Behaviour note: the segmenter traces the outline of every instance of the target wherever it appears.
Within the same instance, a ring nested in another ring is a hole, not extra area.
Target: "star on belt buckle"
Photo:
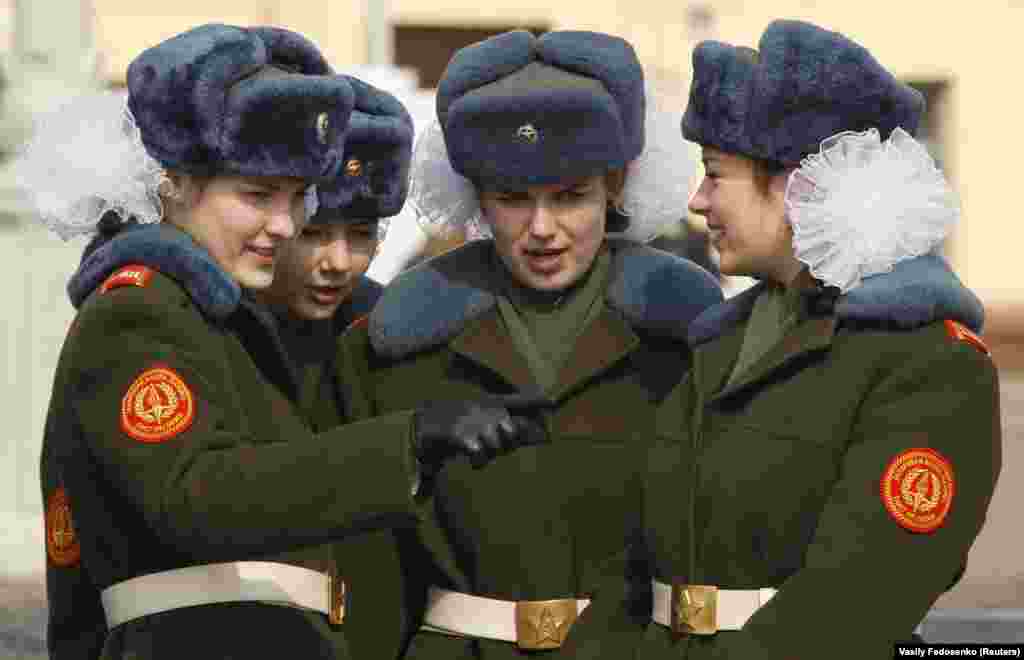
[[[345,613],[345,606],[346,588],[344,580],[338,574],[336,568],[332,565],[328,572],[328,592],[327,596],[328,612],[328,621],[333,625],[339,625],[343,622]]]
[[[714,635],[717,631],[717,587],[712,585],[693,585],[673,583],[671,597],[671,627],[673,632],[680,635]]]
[[[560,648],[567,637],[569,630],[575,622],[578,615],[576,599],[557,599],[542,601],[518,601],[515,606],[517,646],[525,650],[543,650]]]

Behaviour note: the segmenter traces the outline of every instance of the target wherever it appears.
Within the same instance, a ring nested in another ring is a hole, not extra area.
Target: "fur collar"
[[[474,241],[401,274],[386,289],[370,315],[368,330],[373,347],[381,355],[395,359],[442,344],[458,334],[467,323],[483,315],[496,305],[495,284],[491,276],[493,245],[491,241]],[[722,300],[720,287],[712,276],[695,264],[665,252],[626,240],[608,240],[612,255],[610,281],[606,295],[607,303],[623,315],[634,327],[683,340],[689,322],[704,310]]]
[[[891,272],[865,278],[862,284],[837,300],[834,311],[839,320],[885,323],[908,329],[947,319],[959,321],[976,332],[981,332],[984,320],[984,308],[976,295],[962,284],[943,257],[935,255],[927,255],[897,263]],[[700,315],[690,326],[689,342],[695,346],[716,338],[748,317],[754,301],[766,285],[760,283],[750,289]]]
[[[140,225],[127,227],[105,243],[93,247],[84,257],[78,269],[69,282],[67,290],[72,303],[77,309],[97,287],[118,268],[133,264],[146,265],[175,280],[186,289],[193,301],[206,315],[221,321],[233,312],[239,303],[241,295],[240,287],[213,260],[211,256],[182,231],[163,222],[153,225]]]
[[[343,330],[350,324],[371,311],[382,294],[384,289],[382,285],[367,276],[363,275],[358,279],[348,300],[340,306],[334,320],[339,332]]]

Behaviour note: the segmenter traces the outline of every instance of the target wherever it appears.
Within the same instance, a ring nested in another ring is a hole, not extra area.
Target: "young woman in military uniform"
[[[682,127],[684,136],[702,145],[706,174],[689,207],[707,219],[724,273],[756,277],[758,285],[697,317],[688,334],[694,353],[693,378],[670,397],[661,414],[658,440],[647,457],[636,559],[649,570],[631,586],[652,591],[639,610],[648,623],[639,649],[617,644],[603,632],[639,611],[609,598],[585,612],[578,658],[719,659],[891,658],[895,641],[907,641],[936,599],[959,579],[993,493],[1001,462],[997,372],[980,338],[983,308],[940,257],[943,240],[959,216],[959,203],[927,152],[912,136],[924,111],[921,94],[896,80],[866,50],[842,35],[794,20],[769,24],[756,51],[717,42],[701,42],[694,54],[694,79]]]
[[[361,93],[343,76],[334,76],[313,45],[296,33],[273,28],[241,28],[211,24],[188,31],[142,53],[129,67],[127,107],[115,96],[79,100],[41,128],[20,165],[44,221],[64,236],[94,232],[101,217],[119,216],[144,225],[92,249],[68,289],[78,310],[58,365],[44,443],[48,577],[58,597],[51,601],[51,643],[70,640],[77,625],[75,603],[62,598],[66,569],[100,589],[107,629],[101,657],[348,657],[341,627],[345,594],[326,544],[363,530],[416,522],[420,474],[459,453],[482,464],[533,428],[494,401],[410,410],[313,435],[279,387],[288,365],[263,310],[243,294],[271,284],[277,250],[316,207],[315,183],[334,178],[340,167],[348,118]],[[95,645],[71,642],[53,653],[75,658]],[[86,617],[83,636],[96,639],[95,617]]]
[[[314,419],[328,412],[334,418],[334,400],[344,401],[344,397],[320,389],[331,387],[334,379],[321,379],[322,366],[336,356],[336,340],[348,325],[371,310],[384,288],[365,276],[385,232],[406,201],[414,122],[399,99],[354,77],[345,76],[356,95],[354,107],[347,126],[342,164],[334,181],[317,186],[318,209],[292,240],[282,244],[275,268],[275,275],[270,287],[253,291],[253,297],[271,310],[281,331],[281,338],[295,369],[291,391],[307,417]]]
[[[334,183],[318,186],[318,210],[297,236],[282,247],[271,286],[255,295],[272,310],[280,326],[282,339],[295,369],[297,387],[294,399],[315,428],[322,431],[344,423],[352,417],[351,404],[345,385],[330,377],[338,337],[347,326],[370,311],[384,289],[365,275],[385,234],[392,229],[402,230],[400,223],[414,220],[400,212],[406,200],[413,133],[412,118],[395,97],[349,76],[357,99],[347,127],[342,170]],[[353,658],[388,657],[384,649],[395,648],[400,628],[398,624],[399,605],[390,595],[399,592],[401,568],[393,529],[385,529],[357,534],[333,545],[332,559],[349,592],[343,632]]]
[[[647,238],[679,217],[689,191],[687,150],[675,126],[645,95],[642,70],[629,43],[608,34],[552,31],[539,38],[514,30],[458,51],[449,64],[438,88],[438,123],[424,133],[414,154],[410,200],[427,221],[458,228],[477,222],[491,234],[408,270],[391,282],[364,324],[357,323],[343,336],[344,360],[356,372],[342,377],[362,387],[353,399],[366,415],[386,414],[430,401],[482,396],[540,393],[540,404],[532,411],[549,432],[550,443],[520,450],[480,471],[459,460],[431,475],[433,517],[405,535],[403,553],[409,658],[511,657],[561,645],[609,559],[622,548],[626,511],[636,505],[620,493],[655,406],[689,371],[690,355],[682,339],[689,320],[722,297],[715,279],[691,263],[610,232]]]

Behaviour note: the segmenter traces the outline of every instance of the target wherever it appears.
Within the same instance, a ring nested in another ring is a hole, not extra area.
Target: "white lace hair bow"
[[[133,216],[139,223],[157,223],[163,218],[164,211],[160,193],[176,194],[164,168],[144,148],[139,129],[127,104],[127,94],[120,92],[103,92],[79,96],[42,115],[35,121],[32,136],[23,147],[14,164],[17,185],[26,193],[41,223],[65,240],[81,235],[95,233],[99,220],[108,212],[113,211],[123,220]],[[310,186],[305,193],[305,215],[307,220],[316,212],[316,186]]]
[[[898,128],[883,142],[877,129],[840,133],[823,141],[819,153],[808,156],[790,176],[785,193],[786,212],[793,229],[793,242],[796,258],[808,266],[814,277],[844,293],[859,285],[863,278],[890,271],[897,262],[938,250],[960,216],[960,201],[925,148],[904,130]]]
[[[642,242],[650,241],[676,225],[686,217],[688,201],[696,171],[696,160],[693,146],[684,140],[679,129],[679,113],[665,109],[660,104],[656,92],[649,83],[646,90],[645,145],[640,155],[627,166],[625,183],[618,211],[629,218],[628,228],[619,235]],[[422,133],[416,143],[412,159],[410,191],[408,200],[421,225],[428,234],[442,234],[462,228],[470,239],[490,236],[490,229],[483,220],[476,190],[471,182],[457,173],[451,166],[440,125],[436,119]]]

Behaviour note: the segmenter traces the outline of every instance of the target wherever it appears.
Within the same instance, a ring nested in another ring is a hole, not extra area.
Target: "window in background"
[[[396,25],[394,35],[395,66],[413,68],[418,74],[420,87],[429,89],[436,88],[448,62],[458,49],[510,30],[519,29],[527,29],[538,36],[549,30],[546,26],[496,26],[487,28],[449,27],[417,25]]]
[[[926,109],[919,125],[916,137],[926,147],[940,169],[950,178],[952,165],[949,161],[949,151],[946,145],[949,138],[945,129],[949,111],[950,95],[949,81],[939,80],[931,81],[907,81],[909,85],[921,92],[925,96]],[[951,237],[944,242],[944,252],[947,257],[951,257]]]
[[[918,130],[917,139],[925,145],[941,170],[945,168],[946,157],[945,142],[946,137],[943,133],[943,123],[946,119],[949,85],[947,81],[929,81],[927,82],[907,82],[910,86],[916,89],[924,95],[926,103],[926,109]]]

